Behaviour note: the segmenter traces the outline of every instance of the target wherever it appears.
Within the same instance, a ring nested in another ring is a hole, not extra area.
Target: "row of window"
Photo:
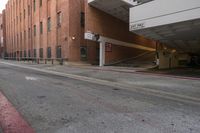
[[[31,58],[31,50],[28,50],[28,54],[27,56],[27,51],[20,51],[12,53],[9,54],[10,57],[17,57],[17,53],[18,53],[20,58],[25,57],[23,58],[29,57],[27,58]],[[56,58],[62,58],[62,50],[61,46],[57,46],[56,49]],[[51,59],[50,58],[52,57],[51,48],[52,47],[48,47],[47,49],[47,53],[45,54],[47,54],[47,58]],[[44,56],[43,48],[40,48],[39,51],[39,57],[42,59]],[[33,52],[33,57],[36,58],[37,56],[37,49],[34,49]]]
[[[58,12],[57,15],[57,26],[58,28],[61,27],[61,12]],[[47,31],[50,32],[51,30],[51,17],[49,17],[47,21]],[[40,22],[40,34],[43,34],[43,22]],[[36,36],[37,30],[37,28],[35,24],[34,26],[34,36]]]
[[[36,0],[33,0],[33,9],[35,13],[36,10]],[[32,6],[28,5],[28,16],[30,16],[31,12],[31,7]],[[24,20],[26,17],[26,11],[24,8],[23,13]],[[22,20],[22,13],[20,13],[19,17],[20,23]],[[40,0],[40,7],[41,7],[43,3],[42,0]],[[17,25],[18,23],[18,17],[17,15],[16,19]],[[14,18],[14,22],[15,24],[15,20]]]
[[[58,28],[61,27],[61,12],[60,12],[57,14],[58,16],[57,24]],[[49,16],[47,24],[47,29],[49,33],[51,30],[51,19]],[[43,34],[43,22],[40,22],[40,34]],[[34,26],[34,36],[36,36],[37,32],[37,28],[35,24]],[[28,32],[28,36],[30,39],[31,33],[30,35],[31,30],[29,27]],[[24,38],[26,41],[26,29],[24,32]],[[22,31],[20,34],[20,38],[22,41]],[[18,33],[17,35],[17,41],[18,39]]]

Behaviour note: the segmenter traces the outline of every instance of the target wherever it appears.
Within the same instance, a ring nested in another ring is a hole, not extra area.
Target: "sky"
[[[8,0],[0,0],[0,14],[4,8],[5,10],[5,6]]]

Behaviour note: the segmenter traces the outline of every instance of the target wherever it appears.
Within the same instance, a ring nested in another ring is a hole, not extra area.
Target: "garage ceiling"
[[[192,20],[179,23],[172,24],[168,25],[159,26],[142,30],[136,31],[136,33],[152,39],[157,40],[167,45],[168,47],[176,49],[179,51],[182,51],[192,53],[199,53],[200,55],[200,19],[196,19],[198,20]]]

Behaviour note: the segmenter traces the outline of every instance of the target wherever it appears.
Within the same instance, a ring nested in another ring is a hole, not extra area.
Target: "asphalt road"
[[[95,83],[92,80],[93,77],[91,72],[91,79],[87,81],[71,78],[70,75],[66,76],[45,72],[38,71],[33,69],[22,68],[0,63],[0,90],[38,133],[199,133],[200,129],[200,104],[198,101],[200,98],[200,86],[199,81],[183,80],[176,79],[178,84],[174,85],[170,80],[163,79],[160,85],[156,87],[152,85],[145,85],[151,79],[156,77],[151,76],[139,75],[141,82],[136,84],[137,86],[132,85],[131,87],[119,86],[112,81],[113,85]],[[138,91],[138,86],[144,87],[157,90],[155,94],[150,93],[144,90]],[[169,85],[171,94],[165,93],[161,96],[158,95],[159,91],[163,92],[167,87],[163,85]],[[173,95],[173,88],[178,94],[179,90],[182,97],[178,97],[178,95]],[[187,84],[187,90],[181,89],[184,84]],[[190,86],[193,93],[188,91]],[[187,99],[187,91],[190,95]],[[118,74],[113,72],[113,76]],[[136,78],[132,80],[138,80],[138,76]],[[157,84],[157,79],[153,81]],[[159,76],[158,81],[162,79]],[[86,75],[90,77],[90,74]]]

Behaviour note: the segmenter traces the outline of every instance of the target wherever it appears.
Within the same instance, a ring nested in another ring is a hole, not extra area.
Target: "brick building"
[[[0,57],[1,59],[4,55],[4,49],[3,36],[3,16],[4,15],[0,14]]]
[[[45,59],[50,58],[61,58],[66,59],[69,61],[85,61],[91,63],[96,63],[99,59],[100,49],[99,42],[94,42],[89,40],[85,40],[84,33],[90,31],[119,42],[125,42],[137,44],[143,47],[134,47],[121,45],[116,45],[111,42],[106,42],[108,47],[105,51],[105,63],[108,63],[127,58],[133,57],[155,47],[155,42],[129,32],[129,24],[89,5],[87,0],[9,0],[6,6],[5,13],[5,32],[6,52],[9,57],[20,58],[24,58],[24,57]]]

